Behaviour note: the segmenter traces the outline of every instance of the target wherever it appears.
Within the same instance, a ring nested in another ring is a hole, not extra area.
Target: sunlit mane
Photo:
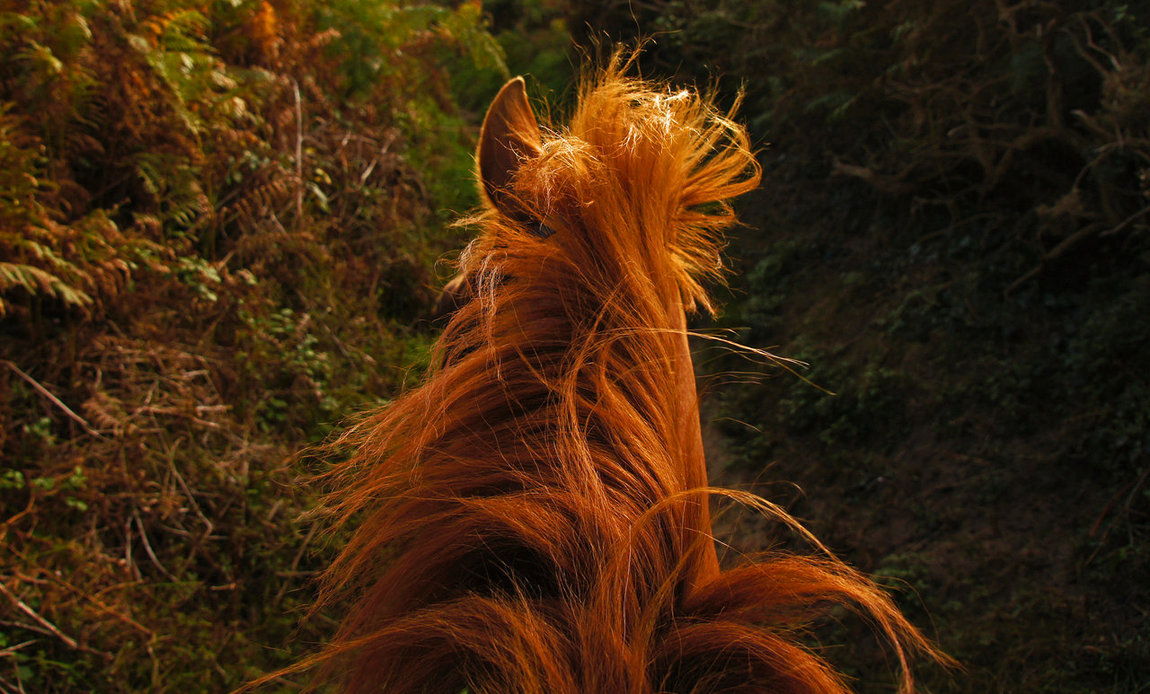
[[[348,545],[326,573],[322,601],[350,598],[351,606],[338,635],[322,654],[305,663],[349,691],[471,693],[839,692],[843,680],[800,640],[800,631],[831,604],[845,604],[871,617],[905,670],[905,649],[930,649],[873,584],[834,559],[781,555],[720,571],[711,534],[696,394],[685,330],[685,312],[712,309],[703,283],[721,279],[720,232],[735,221],[726,200],[756,187],[760,174],[743,130],[698,95],[624,77],[627,66],[618,58],[586,82],[568,125],[537,126],[518,82],[509,83],[489,112],[478,154],[485,205],[472,221],[480,231],[460,263],[470,300],[454,313],[435,349],[434,366],[423,384],[352,428],[332,447],[352,452],[326,479],[334,490],[327,505],[340,521],[361,520]]]

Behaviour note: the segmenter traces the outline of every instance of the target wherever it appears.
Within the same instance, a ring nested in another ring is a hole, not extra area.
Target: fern
[[[62,301],[66,304],[80,308],[85,308],[94,302],[90,296],[64,282],[59,278],[37,267],[21,264],[0,262],[0,317],[7,313],[7,305],[2,296],[12,289],[19,287],[25,290],[31,295],[46,294]]]
[[[441,17],[439,23],[440,32],[447,38],[457,42],[464,48],[475,67],[481,70],[496,71],[504,80],[510,76],[502,46],[492,34],[487,31],[482,19],[482,9],[479,3],[462,3],[454,10]]]
[[[342,71],[345,93],[351,96],[361,96],[370,92],[386,78],[404,74],[409,83],[419,83],[419,74],[405,74],[413,68],[422,72],[427,68],[414,58],[438,38],[448,44],[458,44],[468,52],[478,67],[498,70],[503,75],[507,74],[502,48],[484,28],[480,6],[466,3],[453,10],[433,5],[400,6],[389,0],[335,0],[317,7],[318,23],[321,28],[337,30],[338,38],[328,47],[331,54],[343,56]]]
[[[56,0],[0,4],[0,217],[0,313],[9,327],[0,356],[44,385],[37,396],[15,386],[0,405],[0,454],[30,480],[91,487],[38,495],[34,509],[7,527],[0,575],[69,576],[77,585],[5,583],[27,603],[49,605],[62,630],[82,633],[91,650],[72,650],[45,642],[45,651],[15,653],[13,688],[118,691],[185,687],[229,690],[283,659],[250,644],[287,642],[283,584],[250,577],[252,563],[302,575],[310,560],[284,523],[295,512],[272,482],[286,475],[287,448],[326,432],[333,414],[391,393],[399,378],[387,364],[402,352],[415,316],[429,305],[433,279],[423,268],[457,239],[436,220],[434,209],[449,205],[430,184],[471,186],[467,164],[473,143],[447,88],[445,56],[503,74],[503,53],[485,32],[479,6],[404,6],[391,0],[339,0],[313,4],[272,0],[105,2]],[[256,517],[276,517],[277,531],[215,551],[180,538],[215,539],[211,526],[229,533]],[[210,586],[236,586],[235,601],[171,600],[169,587],[200,597]],[[127,528],[124,537],[74,533],[81,511],[98,527]],[[0,503],[13,503],[12,477],[0,468]],[[247,646],[234,649],[199,648],[223,635]],[[263,612],[240,617],[241,605],[260,605]],[[155,637],[124,639],[124,627]],[[97,663],[89,656],[98,649],[115,658]],[[454,161],[462,162],[456,176],[440,175]],[[73,476],[74,460],[93,473]],[[106,461],[131,460],[130,470]]]
[[[37,198],[39,194],[51,187],[42,180],[40,172],[44,162],[38,141],[23,131],[21,120],[11,113],[13,103],[0,103],[0,252],[11,259],[24,258],[44,266],[40,267],[23,262],[0,262],[0,317],[8,312],[8,303],[4,298],[15,290],[21,290],[29,296],[45,294],[56,298],[71,306],[85,308],[92,304],[92,297],[67,280],[82,279],[83,273],[74,265],[64,259],[48,245],[32,237],[50,235],[48,231],[36,224],[46,215]]]
[[[0,102],[0,228],[11,227],[23,222],[29,222],[34,220],[42,213],[35,198],[44,184],[40,172],[45,162],[38,140],[27,134],[22,126],[22,120],[11,112],[15,105],[10,102]]]

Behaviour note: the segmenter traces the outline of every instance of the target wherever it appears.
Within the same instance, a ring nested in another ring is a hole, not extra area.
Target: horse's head
[[[459,304],[437,344],[438,358],[422,384],[356,425],[331,446],[352,453],[327,476],[334,489],[326,504],[343,522],[363,516],[346,548],[324,574],[325,598],[356,598],[334,643],[315,659],[352,691],[582,692],[731,691],[842,692],[841,682],[825,662],[798,644],[808,616],[829,603],[853,603],[872,616],[904,659],[903,644],[926,645],[874,586],[837,561],[782,556],[720,574],[710,530],[696,391],[686,335],[686,312],[711,308],[702,284],[721,273],[719,232],[735,221],[726,200],[757,185],[759,172],[744,131],[700,96],[624,77],[627,65],[617,58],[585,84],[568,126],[540,126],[518,78],[503,86],[485,118],[476,157],[483,208],[471,221],[481,232],[464,253],[450,301]]]
[[[580,362],[618,365],[605,378],[622,382],[647,422],[662,422],[659,437],[673,455],[662,471],[669,476],[660,494],[704,488],[707,482],[699,422],[695,379],[687,339],[687,312],[697,307],[710,308],[701,280],[721,272],[718,232],[735,220],[725,200],[756,186],[760,172],[741,128],[696,95],[685,91],[672,92],[622,77],[623,65],[616,63],[583,87],[579,107],[567,127],[540,127],[521,78],[511,80],[499,91],[485,117],[477,150],[477,178],[484,209],[475,221],[482,231],[463,254],[460,273],[444,288],[436,311],[455,315],[441,344],[441,364],[449,365],[492,348],[492,338],[504,345],[517,343],[534,354],[557,350],[564,370],[580,371]],[[719,572],[704,494],[684,502],[680,522],[698,557],[683,570],[693,584]],[[606,383],[581,383],[582,391],[611,390]],[[529,374],[547,373],[546,359],[531,366]],[[594,322],[592,330],[571,326]],[[629,386],[623,374],[636,377]]]
[[[712,309],[702,282],[722,276],[719,233],[735,220],[725,201],[757,186],[760,170],[749,148],[745,131],[696,94],[686,91],[675,92],[621,77],[628,66],[617,59],[602,73],[582,86],[578,108],[567,126],[540,127],[520,77],[507,82],[495,98],[484,120],[477,152],[477,171],[484,210],[479,220],[484,231],[464,257],[460,274],[446,288],[441,308],[457,305],[474,293],[478,275],[495,249],[517,254],[526,246],[550,245],[549,253],[580,273],[580,281],[603,293],[624,293],[643,313],[641,322],[655,328],[684,328],[683,310]],[[665,316],[651,324],[652,308],[645,302],[657,302]]]

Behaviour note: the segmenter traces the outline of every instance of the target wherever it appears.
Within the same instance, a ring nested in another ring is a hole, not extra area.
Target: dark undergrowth
[[[785,504],[838,553],[898,588],[906,611],[967,668],[960,673],[924,670],[921,680],[933,692],[1141,692],[1150,687],[1149,605],[1142,588],[1150,583],[1150,75],[1147,7],[1115,2],[903,2],[617,3],[576,9],[592,29],[628,36],[639,25],[655,36],[643,61],[646,71],[704,81],[717,73],[722,94],[746,93],[742,113],[763,145],[764,188],[740,206],[748,228],[734,239],[730,253],[738,265],[731,298],[720,324],[746,344],[810,363],[801,380],[779,368],[752,368],[732,357],[711,361],[713,412],[725,440],[724,473]],[[863,628],[848,621],[819,633],[831,656],[855,676],[861,691],[890,691],[888,668]],[[754,551],[788,539],[736,513],[728,521],[737,551]]]

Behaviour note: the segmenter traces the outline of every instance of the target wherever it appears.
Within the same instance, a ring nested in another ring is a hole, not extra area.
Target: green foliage
[[[0,634],[0,689],[7,691],[223,691],[300,658],[327,628],[315,621],[298,624],[312,593],[310,582],[342,540],[316,538],[299,516],[316,502],[298,478],[309,471],[296,459],[299,448],[322,439],[339,419],[391,397],[412,374],[398,366],[404,359],[426,367],[435,259],[462,244],[462,232],[446,227],[444,208],[463,209],[475,201],[470,173],[473,128],[456,109],[443,64],[460,61],[483,77],[505,75],[502,53],[475,4],[446,7],[385,2],[312,3],[268,1],[107,3],[100,0],[67,0],[0,7],[0,238],[0,408],[1,600],[27,605]]]
[[[903,378],[893,369],[873,366],[859,374],[835,374],[826,368],[827,360],[816,353],[812,358],[821,366],[806,376],[815,383],[839,389],[833,394],[816,389],[807,383],[799,382],[791,388],[791,392],[779,401],[781,420],[790,432],[816,432],[820,441],[830,446],[869,444],[875,448],[880,447],[882,441],[905,435],[905,428],[907,387]],[[835,386],[835,382],[842,383],[842,387]],[[807,355],[800,353],[800,360]]]
[[[556,0],[497,0],[483,4],[483,13],[491,18],[491,30],[505,59],[508,74],[498,75],[490,71],[480,71],[466,61],[457,58],[449,64],[452,90],[457,95],[461,106],[479,112],[486,110],[490,97],[511,74],[528,76],[528,89],[550,102],[564,102],[575,82],[576,72],[574,68],[576,47],[572,44],[564,4]]]
[[[438,35],[446,35],[468,55],[472,64],[481,71],[491,70],[506,74],[502,52],[492,36],[483,30],[480,6],[473,3],[462,3],[454,9],[428,4],[401,5],[385,0],[358,2],[351,0],[338,0],[317,6],[316,26],[321,32],[334,31],[325,51],[340,62],[342,90],[346,96],[362,96],[375,90],[379,83],[419,65],[406,61],[395,61],[393,56],[397,50],[425,51]]]
[[[771,253],[760,259],[746,274],[743,280],[747,298],[732,308],[730,319],[747,328],[745,338],[756,344],[770,344],[782,331],[786,297],[790,288],[789,281],[793,274],[801,270],[802,264],[810,259],[812,249],[793,243],[780,243],[775,245]]]
[[[44,158],[37,139],[27,134],[19,118],[12,113],[14,103],[0,103],[0,247],[6,251],[6,257],[21,262],[0,262],[0,318],[7,312],[5,296],[20,288],[29,297],[45,294],[77,308],[82,308],[92,303],[92,298],[74,285],[83,279],[83,271],[59,256],[55,250],[41,241],[50,234],[42,228],[34,228],[22,234],[16,230],[36,223],[45,212],[36,197],[42,190],[51,186],[43,179]]]
[[[913,552],[905,552],[886,556],[874,571],[874,576],[880,583],[889,587],[900,600],[900,606],[906,615],[916,619],[924,615],[921,595],[930,593],[932,589],[929,558]]]

